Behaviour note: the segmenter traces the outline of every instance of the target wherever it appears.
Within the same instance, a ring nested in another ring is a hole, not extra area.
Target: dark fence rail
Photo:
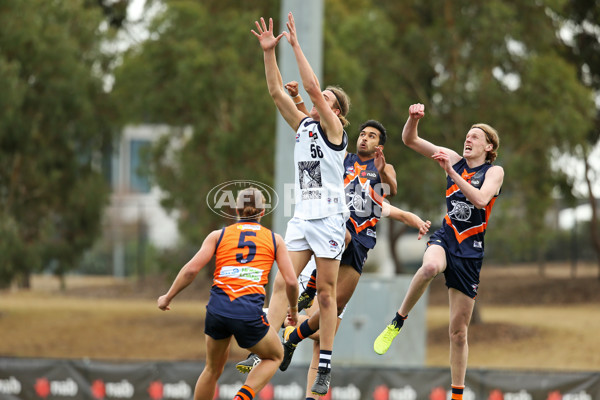
[[[203,367],[203,362],[112,362],[80,360],[0,358],[0,400],[57,400],[61,399],[96,400],[122,399],[143,400],[192,399],[195,382]],[[600,371],[530,371],[470,369],[467,376],[464,400],[585,400],[600,399]],[[442,368],[404,368],[348,367],[334,365],[330,393],[322,400],[445,400],[450,397],[447,392],[450,384],[449,370]],[[271,381],[257,396],[256,400],[300,400],[305,398],[306,374],[307,368],[303,366],[293,366],[283,373],[278,371]],[[227,365],[218,385],[215,400],[232,399],[245,379],[232,365]]]

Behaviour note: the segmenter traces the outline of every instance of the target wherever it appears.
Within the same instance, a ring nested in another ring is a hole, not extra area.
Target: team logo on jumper
[[[277,194],[273,188],[261,182],[249,180],[233,180],[218,185],[212,188],[208,193],[206,197],[206,201],[209,208],[216,214],[228,218],[237,219],[237,195],[243,190],[252,187],[257,189],[263,194],[264,202],[257,204],[258,208],[263,208],[266,216],[274,211],[278,204],[279,198]],[[246,199],[240,199],[241,202]]]
[[[451,201],[453,208],[448,214],[448,216],[455,219],[459,221],[468,221],[471,216],[471,211],[474,207],[474,205],[463,202],[455,200]]]
[[[367,199],[363,199],[361,195],[357,193],[356,193],[352,196],[351,201],[348,205],[350,208],[355,210],[356,211],[363,211],[367,202]]]
[[[320,161],[300,161],[298,164],[299,185],[302,193],[302,200],[319,199],[321,198],[321,193],[320,189],[322,188],[322,178],[320,165]]]

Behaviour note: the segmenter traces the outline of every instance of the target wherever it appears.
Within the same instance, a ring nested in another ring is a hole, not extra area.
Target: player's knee
[[[221,375],[223,372],[225,367],[225,363],[223,362],[224,363],[220,363],[216,364],[214,363],[209,363],[205,365],[204,373],[208,375],[213,379],[218,379]]]
[[[326,309],[332,306],[333,304],[333,298],[332,294],[326,291],[325,291],[318,292],[318,296],[317,294],[319,306],[322,309]]]
[[[274,361],[278,364],[280,364],[283,360],[283,349],[280,345],[276,352],[274,352],[272,357]]]
[[[439,268],[437,265],[430,263],[425,263],[420,267],[418,272],[424,280],[432,280],[439,272]]]
[[[262,361],[263,360],[270,360],[275,362],[279,365],[283,360],[283,347],[281,346],[277,346],[277,348],[269,349],[271,350],[267,353],[263,354],[258,354]]]
[[[467,343],[467,330],[465,329],[460,328],[456,329],[451,328],[449,332],[450,338],[451,343],[455,346],[459,346],[462,347],[466,345]]]

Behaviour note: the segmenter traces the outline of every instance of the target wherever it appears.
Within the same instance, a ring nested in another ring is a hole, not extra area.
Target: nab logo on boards
[[[489,395],[488,400],[532,400],[533,396],[525,390],[521,390],[517,392],[503,392],[496,389],[491,391]],[[546,400],[592,400],[592,396],[584,391],[577,393],[570,393],[562,394],[558,391],[554,391],[547,394]]]
[[[17,395],[21,393],[21,388],[22,386],[20,381],[13,376],[8,377],[10,378],[4,379],[0,379],[0,394],[13,395]]]
[[[77,396],[79,389],[78,385],[71,377],[61,381],[57,380],[49,381],[46,377],[36,379],[34,389],[38,397],[46,399],[49,396],[73,397]]]
[[[91,388],[92,395],[95,399],[102,400],[106,398],[114,398],[125,399],[132,398],[135,392],[134,386],[127,380],[123,380],[119,382],[105,382],[99,378],[92,383]]]
[[[175,383],[164,383],[160,381],[154,381],[150,383],[147,391],[149,395],[152,400],[171,399],[187,399],[193,397],[192,389],[186,382],[182,381]]]
[[[45,377],[37,378],[33,387],[38,398],[45,399],[52,397],[78,398],[79,388],[76,382],[71,377],[64,380],[54,380],[50,381]],[[125,379],[118,382],[106,382],[101,379],[95,379],[90,386],[90,391],[93,398],[98,400],[115,399],[130,399],[134,397],[135,393],[135,388],[133,384]],[[193,390],[186,382],[181,381],[174,383],[164,383],[158,380],[150,383],[147,389],[147,392],[151,400],[188,399],[193,396]],[[0,380],[0,394],[8,394],[15,395],[20,394],[22,384],[14,376],[8,379]]]

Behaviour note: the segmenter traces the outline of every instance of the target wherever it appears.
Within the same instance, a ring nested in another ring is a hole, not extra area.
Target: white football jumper
[[[344,179],[344,159],[348,141],[347,135],[344,130],[342,143],[338,145],[332,144],[323,131],[319,122],[307,117],[302,120],[296,133],[294,153],[295,179],[295,208],[294,217],[306,220],[323,218],[337,214],[345,214],[349,212],[345,202]]]

